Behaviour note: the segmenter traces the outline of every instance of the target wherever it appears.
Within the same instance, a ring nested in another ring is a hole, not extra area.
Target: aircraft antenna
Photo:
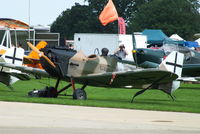
[[[28,40],[30,43],[30,2],[32,1],[29,0],[28,5],[28,22],[29,26],[28,31]],[[28,46],[28,48],[29,48],[29,47]]]
[[[135,37],[133,32],[132,35],[132,40],[133,48],[132,52],[135,64],[136,64],[136,67],[138,67],[137,58],[136,43]]]

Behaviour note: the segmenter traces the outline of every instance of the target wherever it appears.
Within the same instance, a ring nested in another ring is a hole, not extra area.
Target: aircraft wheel
[[[86,100],[87,99],[87,95],[85,91],[86,90],[84,90],[80,88],[78,89],[76,89],[73,94],[73,99],[82,100]]]

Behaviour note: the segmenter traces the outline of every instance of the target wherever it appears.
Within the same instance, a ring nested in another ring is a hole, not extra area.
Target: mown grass
[[[95,87],[89,87],[91,86],[86,87],[86,90],[88,98],[86,101],[80,100],[73,100],[71,96],[60,96],[57,98],[39,98],[27,97],[27,93],[35,88],[36,89],[41,89],[48,85],[54,86],[55,80],[50,79],[34,80],[29,81],[20,81],[12,86],[16,89],[13,91],[11,90],[4,85],[0,84],[0,100],[3,101],[25,102],[38,103],[54,104],[71,105],[89,106],[96,107],[108,107],[115,108],[138,109],[152,110],[167,111],[174,111],[185,112],[200,113],[200,84],[182,84],[181,88],[177,90],[174,94],[176,97],[176,101],[172,101],[170,97],[161,91],[157,90],[148,90],[143,94],[135,98],[134,102],[130,104],[133,94],[140,90],[124,89],[103,88]],[[72,94],[72,90],[71,89],[61,94],[68,94],[68,95]],[[60,85],[60,88],[66,85],[66,82],[62,82]],[[76,87],[80,87],[82,86],[77,84]]]

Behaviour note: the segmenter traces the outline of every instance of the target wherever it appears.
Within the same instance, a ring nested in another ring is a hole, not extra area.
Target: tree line
[[[169,36],[175,33],[187,40],[194,40],[194,34],[200,32],[200,4],[199,0],[112,0],[117,10],[119,17],[125,18],[127,33],[130,34],[134,32],[140,32],[146,29],[159,29],[163,30],[163,32]],[[112,22],[105,26],[102,25],[98,19],[101,12],[108,1],[109,0],[82,0],[87,2],[89,5],[81,5],[77,3],[69,9],[67,9],[60,14],[55,21],[51,24],[51,32],[59,32],[62,38],[73,39],[74,33],[118,33],[118,22],[116,21]]]

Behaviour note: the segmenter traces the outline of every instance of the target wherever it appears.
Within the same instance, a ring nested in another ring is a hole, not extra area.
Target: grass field
[[[172,101],[170,97],[162,92],[158,90],[148,90],[143,94],[135,98],[135,102],[131,103],[130,102],[134,93],[140,90],[120,89],[105,88],[89,87],[91,86],[86,87],[86,90],[88,98],[86,101],[82,100],[73,100],[71,96],[60,96],[57,98],[32,98],[27,96],[28,91],[35,89],[41,89],[48,85],[54,86],[56,80],[48,79],[41,79],[43,80],[20,81],[13,85],[16,90],[12,91],[8,88],[2,84],[0,84],[0,101],[7,101],[24,102],[43,103],[52,104],[75,105],[87,106],[102,107],[120,108],[133,109],[157,110],[162,111],[174,111],[185,112],[200,113],[200,84],[182,84],[181,88],[177,90],[174,94],[176,97],[176,101]],[[70,90],[63,93],[65,94],[72,94],[71,87]],[[60,87],[66,86],[66,82],[61,82]],[[76,84],[76,87],[80,87],[81,85]]]

